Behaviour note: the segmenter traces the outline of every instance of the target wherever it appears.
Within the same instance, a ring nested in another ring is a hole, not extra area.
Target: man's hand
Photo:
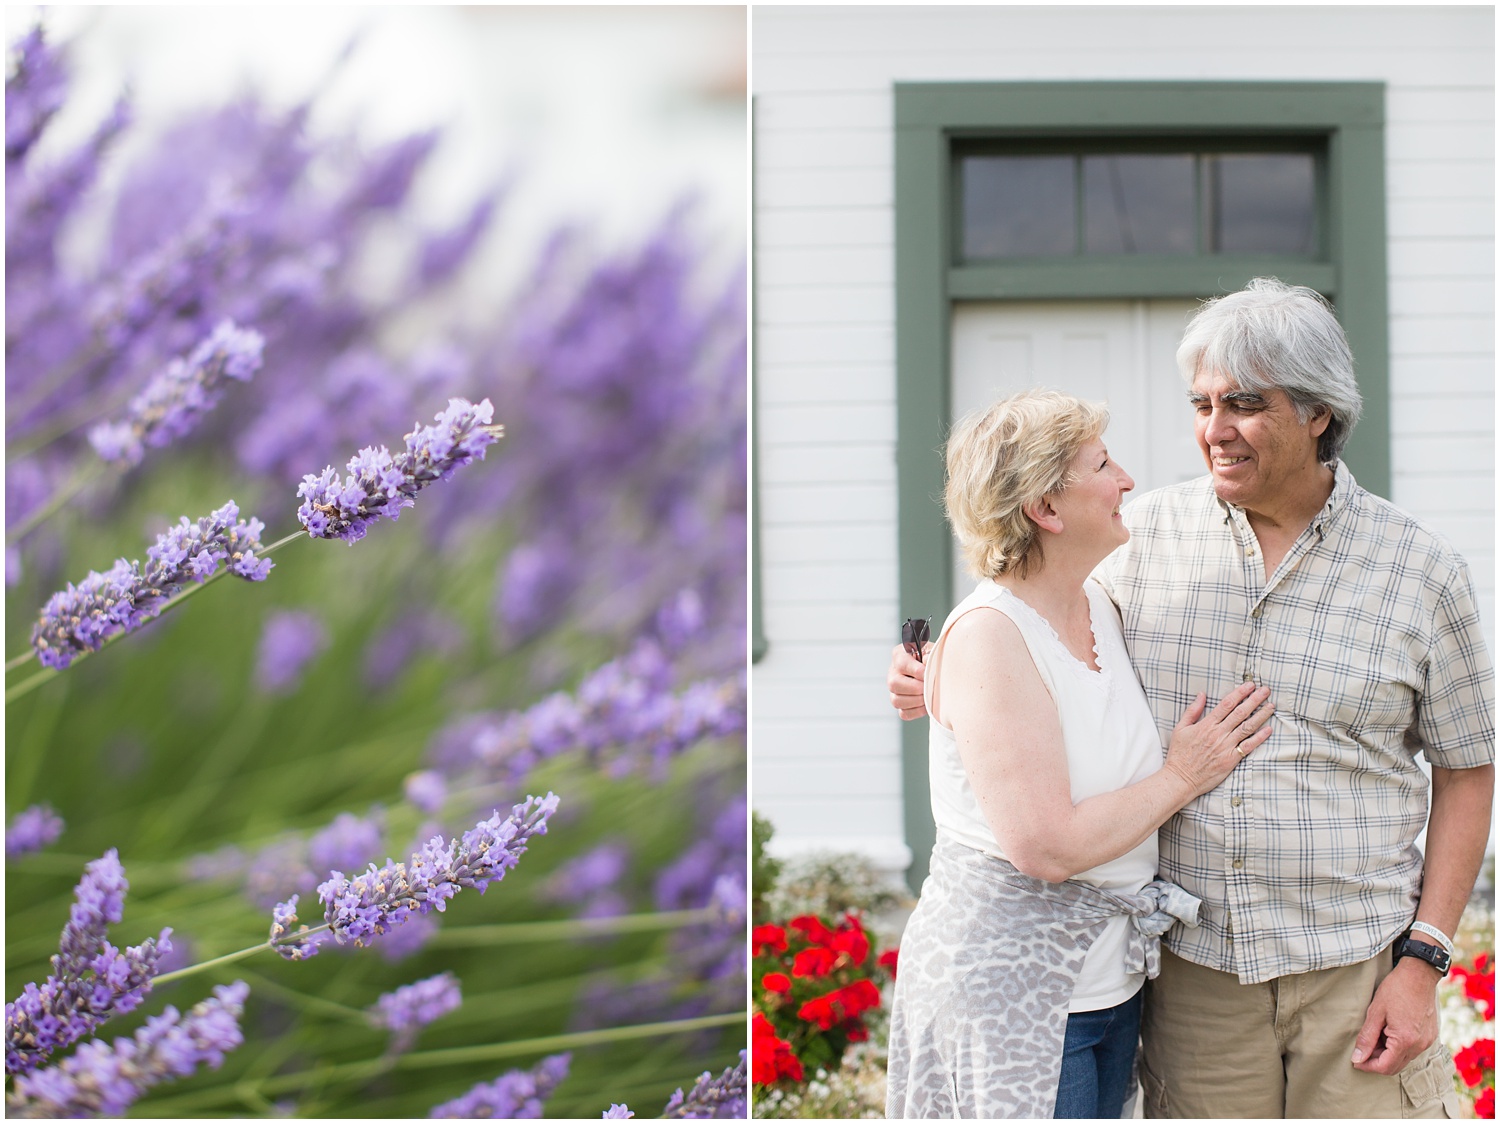
[[[901,719],[908,721],[923,717],[927,714],[923,694],[923,682],[926,667],[907,653],[902,645],[897,645],[893,650],[892,660],[888,673],[888,685],[892,706],[899,711]],[[933,645],[930,641],[924,647],[924,656],[931,652]]]
[[[1435,968],[1411,957],[1400,960],[1377,988],[1357,1037],[1352,1061],[1356,1069],[1386,1075],[1396,1074],[1437,1039],[1438,1019],[1434,990],[1440,978]]]

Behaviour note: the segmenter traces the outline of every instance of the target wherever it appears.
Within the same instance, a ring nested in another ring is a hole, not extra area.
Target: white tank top
[[[1099,672],[1074,657],[1045,618],[1006,588],[986,579],[948,616],[928,665],[935,666],[950,627],[965,613],[984,606],[1003,612],[1019,629],[1043,683],[1059,710],[1073,802],[1128,786],[1160,770],[1164,758],[1160,738],[1140,684],[1128,660],[1117,611],[1102,588],[1091,580],[1085,582]],[[929,765],[932,806],[938,832],[967,846],[1005,858],[968,782],[951,729],[929,720]],[[1123,915],[1111,919],[1088,953],[1070,1003],[1069,1012],[1101,1010],[1128,1000],[1144,982],[1143,974],[1124,971],[1129,918]],[[1075,879],[1101,888],[1136,893],[1157,875],[1157,838],[1154,834],[1127,854],[1075,875]],[[927,676],[924,693],[930,711],[935,674]]]

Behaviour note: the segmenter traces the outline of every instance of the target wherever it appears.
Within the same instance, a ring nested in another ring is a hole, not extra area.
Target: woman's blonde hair
[[[1015,394],[961,419],[950,434],[946,451],[945,513],[962,547],[967,568],[981,579],[1014,572],[1023,577],[1044,564],[1036,527],[1024,511],[1025,506],[1068,487],[1070,465],[1082,447],[1105,431],[1109,418],[1106,406],[1057,391],[1036,389]]]

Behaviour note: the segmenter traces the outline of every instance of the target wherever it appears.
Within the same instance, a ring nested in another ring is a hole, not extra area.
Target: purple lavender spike
[[[98,650],[112,635],[132,631],[157,615],[164,604],[190,582],[203,582],[215,573],[221,563],[227,563],[231,573],[250,581],[264,580],[274,563],[257,555],[263,524],[257,519],[237,521],[238,508],[233,501],[193,524],[184,515],[179,524],[161,535],[147,553],[147,564],[121,559],[106,573],[92,572],[76,586],[70,584],[47,601],[32,632],[32,647],[43,666],[61,669],[86,652]]]
[[[612,1104],[609,1109],[602,1114],[602,1119],[627,1119],[634,1118],[635,1114],[626,1104]]]
[[[13,1091],[7,1098],[7,1115],[57,1117],[118,1117],[153,1085],[192,1074],[200,1064],[218,1069],[226,1054],[244,1041],[238,1023],[249,988],[243,981],[214,988],[212,997],[196,1005],[184,1016],[170,1005],[161,1015],[148,1018],[144,1027],[129,1038],[116,1039],[111,1045],[92,1040],[56,1066],[17,1077]]]
[[[267,695],[283,695],[295,690],[307,665],[327,647],[330,639],[327,630],[319,620],[309,613],[293,611],[271,613],[264,626],[257,651],[255,682],[258,690]]]
[[[364,537],[370,524],[385,515],[395,521],[403,508],[412,506],[414,495],[434,481],[448,479],[460,467],[483,455],[486,447],[498,440],[497,427],[492,425],[493,407],[487,398],[476,405],[455,397],[431,426],[419,426],[406,436],[406,451],[394,457],[384,446],[363,448],[348,464],[349,476],[341,479],[331,465],[320,475],[306,474],[296,494],[304,500],[297,517],[312,538],[340,538],[352,544]]]
[[[402,1053],[411,1046],[421,1028],[462,1005],[462,999],[458,979],[450,972],[444,972],[381,995],[367,1013],[375,1026],[390,1030],[392,1034],[391,1053]]]
[[[45,41],[41,27],[37,24],[17,44],[14,72],[5,83],[5,142],[7,163],[21,159],[40,135],[53,115],[61,108],[66,95],[66,78],[58,54]]]
[[[224,320],[186,357],[173,359],[130,403],[124,420],[99,424],[90,431],[89,440],[100,457],[108,462],[134,466],[142,461],[146,447],[162,447],[192,431],[222,397],[228,381],[248,381],[261,366],[265,338],[256,331],[238,328],[232,320]]]
[[[671,682],[671,671],[659,647],[648,640],[586,676],[573,696],[557,692],[526,710],[490,718],[459,718],[438,740],[449,747],[444,755],[509,780],[518,780],[543,761],[577,748],[617,770],[660,768],[670,758],[706,738],[731,735],[745,730],[746,704],[744,675],[692,684],[678,693]]]
[[[390,862],[349,880],[337,871],[317,889],[325,907],[325,918],[337,942],[366,946],[372,938],[393,929],[410,917],[445,910],[447,901],[463,888],[472,887],[483,893],[491,882],[498,881],[517,864],[532,836],[546,833],[547,821],[558,805],[558,798],[552,792],[540,799],[529,797],[503,818],[498,810],[460,838],[447,842],[436,835],[405,863]]]
[[[716,1078],[706,1071],[697,1080],[693,1088],[685,1093],[680,1087],[669,1100],[662,1114],[663,1118],[674,1119],[745,1118],[747,1106],[746,1051],[741,1050],[738,1066],[727,1068]]]
[[[171,949],[170,929],[161,930],[160,935],[121,952],[106,940],[107,926],[120,921],[128,885],[114,849],[88,864],[75,892],[76,901],[61,936],[58,953],[52,957],[52,972],[41,986],[29,982],[18,999],[6,1005],[6,1072],[11,1075],[30,1073],[51,1053],[74,1043],[116,1015],[133,1011],[148,993],[161,956]]]
[[[347,812],[339,813],[328,826],[313,834],[308,841],[308,860],[312,869],[324,875],[333,870],[357,868],[370,862],[380,854],[384,820],[382,810],[376,809],[370,816],[361,818]]]
[[[64,828],[64,822],[48,805],[33,805],[17,814],[6,829],[5,844],[7,858],[14,858],[41,850],[55,842]]]
[[[435,1107],[429,1113],[429,1118],[465,1118],[532,1119],[542,1117],[545,1101],[567,1075],[572,1055],[565,1053],[546,1057],[530,1070],[511,1070],[492,1082],[477,1084],[463,1096]]]

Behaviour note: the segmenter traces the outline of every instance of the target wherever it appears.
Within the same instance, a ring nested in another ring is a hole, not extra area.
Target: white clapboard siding
[[[1063,6],[755,7],[753,18],[756,425],[763,617],[770,652],[752,671],[752,802],[775,823],[778,850],[830,847],[863,851],[894,870],[904,866],[898,723],[885,698],[884,672],[899,619],[896,558],[892,83],[897,81],[1114,80],[1382,81],[1386,83],[1393,499],[1449,536],[1471,561],[1492,649],[1495,614],[1494,100],[1492,7]]]

